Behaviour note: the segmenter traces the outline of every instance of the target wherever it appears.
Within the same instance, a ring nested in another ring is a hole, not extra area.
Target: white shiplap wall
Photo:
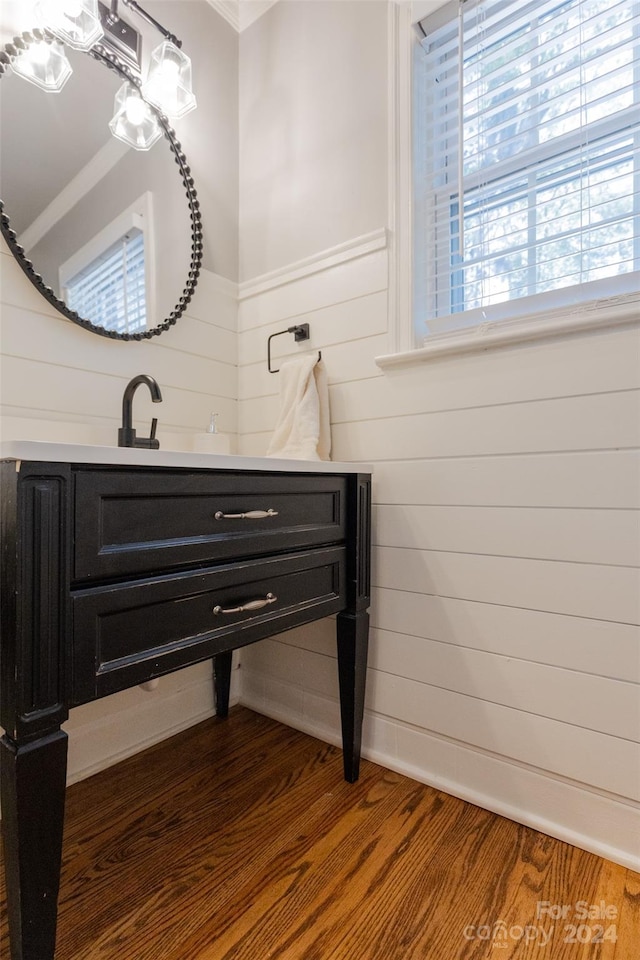
[[[73,439],[112,444],[120,424],[122,393],[129,379],[142,371],[153,375],[161,386],[163,401],[161,406],[152,405],[146,390],[137,391],[134,409],[137,428],[146,431],[153,413],[159,420],[158,437],[176,441],[181,435],[187,448],[193,432],[206,429],[212,408],[220,412],[220,430],[236,433],[237,347],[236,341],[237,285],[204,269],[186,313],[171,330],[145,342],[118,342],[88,332],[66,320],[32,287],[2,240],[0,255],[0,289],[2,320],[0,329],[1,377],[0,395],[3,437],[25,436],[25,430],[45,432],[42,439]]]
[[[116,442],[124,387],[132,376],[145,371],[158,379],[163,395],[162,405],[153,405],[144,387],[137,392],[134,405],[135,425],[147,434],[152,416],[159,418],[158,436],[164,448],[189,449],[194,432],[205,430],[211,410],[220,411],[220,428],[235,437],[237,426],[237,284],[204,270],[188,310],[173,329],[147,342],[118,342],[99,337],[67,321],[50,306],[31,285],[2,240],[0,251],[0,437],[51,440],[112,445]],[[80,779],[184,728],[214,713],[211,665],[209,661],[162,679],[157,690],[147,693],[135,688],[73,710],[65,728],[69,734],[69,781]],[[233,701],[238,696],[234,674]]]
[[[372,462],[374,475],[374,588],[365,739],[366,755],[458,795],[618,861],[640,867],[640,687],[640,339],[637,325],[437,360],[383,373],[373,359],[387,351],[387,254],[383,230],[338,249],[241,286],[239,318],[239,444],[243,454],[264,454],[276,420],[278,378],[266,372],[266,336],[295,322],[311,323],[311,343],[296,346],[289,337],[274,341],[283,354],[321,348],[329,375],[334,459]],[[340,740],[333,624],[330,619],[245,650],[242,663],[242,701],[329,740]]]

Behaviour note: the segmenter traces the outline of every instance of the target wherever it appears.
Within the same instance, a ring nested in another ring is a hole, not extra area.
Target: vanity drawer
[[[72,592],[73,634],[73,704],[83,703],[287,629],[345,608],[345,548],[332,547],[265,560],[242,562],[207,569],[138,580],[125,584],[78,589]]]
[[[251,557],[340,542],[345,539],[346,485],[345,477],[302,474],[264,475],[241,472],[180,472],[139,469],[118,470],[81,470],[75,474],[75,537],[74,580],[78,582],[99,578],[112,578],[243,557]]]

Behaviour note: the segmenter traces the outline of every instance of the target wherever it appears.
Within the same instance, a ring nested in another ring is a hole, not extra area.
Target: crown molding
[[[239,0],[207,0],[210,6],[238,32],[240,32],[239,5]]]
[[[267,11],[278,0],[207,0],[210,6],[224,18],[239,34]]]

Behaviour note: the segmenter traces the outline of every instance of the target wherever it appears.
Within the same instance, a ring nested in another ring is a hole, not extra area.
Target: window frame
[[[413,315],[413,295],[415,252],[413,166],[413,65],[419,43],[418,22],[431,13],[444,18],[449,15],[444,9],[451,0],[394,0],[389,6],[388,56],[389,80],[389,201],[390,223],[389,249],[390,263],[389,304],[390,330],[390,353],[375,360],[383,368],[430,360],[433,357],[484,350],[512,343],[529,342],[590,330],[638,323],[640,308],[640,289],[625,289],[624,276],[594,282],[594,298],[577,305],[571,302],[571,287],[567,287],[554,306],[546,305],[543,293],[533,310],[521,311],[514,317],[513,301],[506,301],[489,321],[470,328],[431,335],[423,346],[415,342]]]

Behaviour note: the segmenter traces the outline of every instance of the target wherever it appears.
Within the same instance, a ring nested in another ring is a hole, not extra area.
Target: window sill
[[[428,362],[443,356],[452,356],[487,351],[507,346],[548,340],[555,337],[640,323],[640,296],[634,295],[600,299],[551,316],[546,312],[526,319],[484,323],[469,331],[463,331],[433,337],[427,345],[412,350],[376,357],[375,362],[382,370]]]

